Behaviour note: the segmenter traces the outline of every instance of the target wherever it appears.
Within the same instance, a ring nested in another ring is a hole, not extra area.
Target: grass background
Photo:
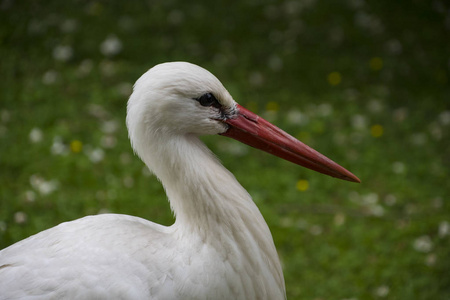
[[[163,189],[132,152],[124,123],[127,97],[135,80],[149,68],[158,63],[177,60],[189,61],[207,68],[220,79],[238,102],[261,115],[344,166],[361,178],[362,184],[347,183],[315,173],[221,137],[206,137],[205,141],[252,195],[270,226],[283,263],[289,299],[450,299],[450,206],[449,201],[450,133],[450,6],[444,1],[375,1],[371,0],[321,1],[162,1],[24,1],[2,0],[0,8],[0,249],[63,221],[103,212],[131,214],[168,225],[174,222]]]

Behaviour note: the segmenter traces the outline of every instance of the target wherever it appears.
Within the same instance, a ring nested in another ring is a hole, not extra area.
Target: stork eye
[[[206,93],[204,94],[198,98],[196,98],[197,102],[198,100],[200,104],[205,107],[214,106],[212,107],[220,108],[221,106],[217,99],[210,93]]]

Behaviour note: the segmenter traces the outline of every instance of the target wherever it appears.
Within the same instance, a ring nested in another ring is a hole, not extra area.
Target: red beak
[[[231,127],[222,135],[230,137],[246,144],[274,155],[294,163],[327,175],[349,181],[359,183],[360,179],[350,172],[318,152],[306,145],[264,119],[237,104],[238,116],[235,118],[223,121]]]

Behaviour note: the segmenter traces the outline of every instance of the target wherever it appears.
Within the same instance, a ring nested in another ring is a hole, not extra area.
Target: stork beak
[[[221,134],[237,140],[255,148],[259,149],[289,161],[324,174],[334,177],[353,182],[360,182],[360,179],[344,168],[318,152],[293,137],[264,119],[239,105],[237,105],[237,117],[228,119],[223,121],[229,125],[229,129],[225,132]]]

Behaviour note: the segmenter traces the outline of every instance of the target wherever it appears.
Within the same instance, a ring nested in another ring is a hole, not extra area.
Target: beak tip
[[[344,177],[340,178],[343,179],[344,179],[344,180],[356,183],[361,183],[361,181],[358,177],[353,174],[349,172],[349,174]]]
[[[351,182],[360,183],[361,183],[361,180],[357,177],[353,178],[352,178]]]

